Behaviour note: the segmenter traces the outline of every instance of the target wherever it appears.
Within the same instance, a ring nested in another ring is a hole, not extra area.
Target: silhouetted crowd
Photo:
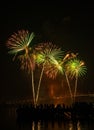
[[[33,104],[29,105],[28,104],[20,105],[18,106],[16,111],[17,113],[17,120],[20,121],[29,121],[33,120],[37,121],[40,120],[45,120],[49,121],[54,120],[68,120],[72,119],[70,120],[86,119],[84,120],[89,119],[94,119],[94,104],[92,103],[80,102],[79,104],[78,102],[76,103],[71,106],[66,106],[63,104],[59,104],[56,106],[53,104],[42,104],[36,106],[36,108]]]

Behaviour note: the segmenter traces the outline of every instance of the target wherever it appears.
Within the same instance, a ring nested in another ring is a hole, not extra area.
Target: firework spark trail
[[[53,61],[53,65],[48,65],[45,69],[46,75],[50,78],[55,79],[58,73],[59,75],[59,73],[63,75],[65,74],[66,79],[68,87],[69,87],[69,90],[72,101],[73,101],[73,98],[70,84],[67,73],[66,74],[65,64],[66,64],[68,60],[72,59],[77,56],[73,53],[69,53],[71,54],[67,53],[64,57],[64,53],[61,58],[61,60],[60,58],[58,62],[55,58]]]
[[[32,31],[31,35],[28,30],[20,30],[16,33],[15,33],[12,35],[10,37],[6,43],[6,47],[7,46],[9,50],[8,53],[10,54],[14,54],[14,58],[13,58],[14,60],[16,56],[18,59],[19,59],[21,67],[21,69],[26,70],[29,74],[31,71],[32,75],[32,88],[33,94],[34,106],[35,104],[35,95],[34,84],[33,71],[35,66],[34,63],[34,58],[32,56],[31,47],[29,47],[31,42],[34,37],[34,33]],[[19,53],[19,55],[16,54]],[[23,54],[20,53],[22,52]]]
[[[75,100],[75,99],[77,88],[78,77],[84,76],[86,73],[87,68],[86,67],[84,64],[84,62],[76,58],[74,59],[72,59],[67,62],[66,68],[67,70],[65,71],[67,71],[70,78],[75,78],[73,77],[77,78],[75,80],[75,84],[74,97],[74,102]]]
[[[78,53],[74,54],[75,53],[67,53],[64,57],[61,64],[64,65],[64,71],[67,83],[69,90],[69,91],[71,98],[72,103],[73,101],[73,96],[70,83],[68,76],[68,71],[66,70],[66,66],[67,62],[77,57]]]
[[[83,72],[82,71],[82,73],[76,73],[78,74],[78,76],[75,75],[75,70],[74,68],[74,73],[72,70],[70,74],[70,72],[69,67],[70,69],[70,64],[68,64],[72,61],[74,61],[76,62],[74,63],[79,62],[75,60],[78,54],[79,53],[73,54],[75,53],[68,53],[64,56],[63,54],[62,59],[63,60],[58,61],[55,59],[53,60],[53,64],[51,65],[47,65],[47,67],[45,67],[45,70],[46,74],[48,77],[53,79],[56,78],[56,77],[58,73],[59,72],[64,75],[65,74],[66,79],[68,87],[69,87],[69,90],[72,101],[73,103],[73,96],[69,80],[68,76],[69,78],[71,74],[71,77],[72,75],[71,79],[72,77],[76,76],[75,86],[74,97],[76,95],[77,85],[77,80],[79,75],[80,74],[81,76],[84,71],[85,69],[86,71],[86,67],[84,66],[82,65],[84,65],[84,62],[80,61],[80,66],[83,66],[83,71]]]
[[[36,61],[40,68],[41,66],[42,68],[42,69],[39,80],[37,92],[36,97],[36,101],[38,104],[39,91],[41,83],[42,75],[43,77],[43,72],[47,74],[48,69],[50,68],[50,69],[54,67],[56,60],[60,60],[61,56],[62,56],[62,52],[61,49],[54,44],[53,45],[50,41],[49,43],[40,43],[40,44],[36,46],[35,50],[36,54]]]
[[[87,69],[85,65],[84,66],[84,62],[76,58],[78,54],[79,53],[73,54],[75,53],[67,53],[64,57],[64,53],[61,49],[61,48],[56,45],[51,43],[51,42],[46,43],[42,43],[38,44],[35,48],[31,48],[30,45],[31,42],[34,37],[34,33],[29,34],[28,30],[20,30],[16,33],[15,33],[12,35],[11,36],[6,43],[7,48],[9,49],[8,53],[10,54],[14,54],[13,60],[15,60],[15,58],[18,58],[20,62],[21,69],[26,70],[30,75],[31,73],[32,79],[32,87],[34,104],[38,103],[39,93],[42,78],[43,76],[43,72],[50,78],[55,79],[58,73],[65,74],[71,97],[72,97],[71,86],[70,88],[69,78],[73,79],[75,76],[75,84],[74,97],[74,101],[76,95],[78,78],[84,75],[85,75]],[[33,72],[35,68],[35,63],[40,67],[42,68],[40,75],[37,92],[36,97],[35,96],[34,83],[34,79]]]

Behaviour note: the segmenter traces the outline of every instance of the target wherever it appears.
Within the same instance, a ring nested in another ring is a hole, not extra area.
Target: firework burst
[[[16,56],[17,56],[17,57],[19,60],[21,64],[21,69],[23,69],[27,71],[29,74],[31,71],[32,77],[32,88],[33,94],[34,106],[35,104],[35,94],[33,76],[34,64],[34,60],[31,49],[30,45],[34,37],[34,33],[32,31],[31,35],[28,30],[20,30],[16,33],[15,33],[12,35],[11,36],[6,43],[6,47],[7,46],[9,50],[8,53],[10,54],[14,54],[14,56],[13,60],[14,60]],[[19,55],[16,54],[19,53]]]
[[[85,65],[84,61],[80,60],[76,58],[69,60],[66,65],[66,72],[69,76],[70,78],[74,78],[75,76],[75,84],[74,97],[74,102],[75,100],[75,99],[77,88],[78,77],[84,76],[86,73],[87,69]]]
[[[44,72],[46,73],[48,77],[55,77],[57,72],[56,69],[57,66],[62,72],[62,69],[58,62],[56,61],[60,61],[61,58],[63,53],[62,54],[61,48],[57,47],[56,45],[51,43],[51,42],[47,43],[40,43],[36,48],[35,46],[36,58],[36,62],[41,68],[42,66],[42,71],[41,71],[39,83],[38,88],[36,99],[36,103],[38,100],[40,85],[43,73]]]
[[[41,64],[45,62],[47,63],[51,62],[49,63],[53,63],[57,60],[60,60],[62,56],[63,52],[62,54],[61,48],[57,47],[56,45],[51,43],[51,42],[47,43],[41,43],[35,48],[36,52],[36,60],[37,64]]]
[[[46,73],[47,77],[54,79],[56,78],[59,73],[64,74],[64,70],[63,66],[62,66],[60,61],[54,60],[54,62],[45,66],[44,71],[45,69],[45,75]]]
[[[15,33],[12,35],[11,36],[8,40],[7,42],[7,46],[9,49],[9,51],[8,52],[12,54],[14,54],[20,52],[24,50],[26,50],[26,49],[30,44],[32,40],[34,37],[34,33],[33,32],[30,34],[27,29],[26,31],[24,30],[20,30],[16,33]]]
[[[6,44],[9,50],[8,53],[13,54],[14,54],[14,58],[12,59],[15,59],[16,55],[17,55],[17,57],[19,60],[21,64],[21,69],[27,70],[29,72],[33,70],[34,68],[34,62],[33,53],[32,55],[33,51],[31,49],[30,44],[32,40],[34,37],[34,33],[32,33],[30,34],[28,30],[24,31],[26,30],[20,30],[16,33],[15,33],[12,35],[11,36],[8,40]],[[17,54],[18,52],[20,54],[18,55]]]
[[[26,71],[26,73],[27,71],[29,75],[35,68],[35,63],[34,58],[32,54],[27,56],[25,53],[24,55],[22,55],[18,56],[18,60],[20,61],[20,67],[21,69]],[[32,62],[31,63],[31,61],[32,61]]]
[[[66,70],[71,78],[78,76],[79,77],[84,76],[86,73],[86,69],[87,71],[84,61],[80,60],[76,58],[76,59],[69,60],[66,65]]]
[[[64,54],[64,53],[63,51],[62,58],[61,56],[59,60],[56,60],[54,57],[52,64],[48,65],[46,65],[45,69],[46,75],[50,78],[55,79],[56,77],[59,73],[63,75],[65,75],[66,79],[70,94],[72,101],[73,101],[72,91],[71,88],[67,73],[66,72],[65,66],[67,62],[71,59],[75,58],[77,55],[78,54],[70,53]]]
[[[57,74],[59,71],[63,73],[63,70],[60,64],[61,62],[61,60],[63,53],[61,50],[61,48],[60,48],[54,44],[50,43],[43,43],[41,44],[37,47],[37,51],[39,51],[39,54],[37,54],[37,61],[38,65],[40,65],[44,63],[44,71],[49,78],[55,78]]]

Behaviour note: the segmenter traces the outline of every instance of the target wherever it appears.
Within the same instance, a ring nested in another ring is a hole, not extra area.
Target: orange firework
[[[14,54],[14,58],[12,59],[15,59],[16,55],[17,57],[20,61],[21,65],[21,69],[23,69],[28,70],[26,71],[30,73],[31,71],[32,77],[32,88],[33,94],[34,106],[35,104],[35,97],[34,82],[33,76],[34,64],[34,60],[30,45],[32,40],[34,37],[34,33],[32,33],[30,34],[28,30],[20,30],[16,33],[15,33],[12,35],[10,37],[6,43],[6,47],[7,46],[9,50],[8,53],[10,54]],[[18,53],[20,55],[17,55]]]
[[[52,66],[55,66],[57,62],[58,65],[57,60],[60,60],[62,56],[63,52],[62,54],[61,48],[60,48],[56,45],[51,43],[51,42],[48,43],[42,43],[38,44],[35,48],[36,58],[36,63],[40,66],[38,67],[42,67],[42,68],[39,81],[37,93],[36,98],[36,102],[38,102],[39,92],[41,81],[43,74],[44,71],[47,75],[49,68],[50,70],[54,67]],[[56,72],[55,70],[54,72]]]

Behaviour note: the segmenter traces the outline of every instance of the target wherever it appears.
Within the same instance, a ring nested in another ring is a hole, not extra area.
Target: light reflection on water
[[[80,123],[78,120],[77,124],[73,124],[72,122],[66,122],[68,123],[61,122],[61,124],[58,122],[53,122],[55,123],[50,122],[49,121],[47,125],[47,122],[41,123],[41,121],[38,121],[36,124],[33,120],[32,125],[32,130],[82,130],[80,124],[78,123]]]
[[[43,122],[39,121],[37,122],[33,122],[30,124],[25,125],[27,124],[22,125],[19,129],[16,130],[93,130],[94,129],[94,125],[90,123],[89,125],[87,122],[82,122],[82,125],[80,121],[79,123],[81,124],[79,126],[78,123],[70,122],[72,121],[68,122],[56,122],[58,121],[54,122]]]
[[[92,121],[78,121],[76,122],[77,121],[72,122],[74,121],[40,121],[34,122],[36,121],[32,121],[25,123],[27,122],[22,123],[18,123],[16,119],[16,113],[14,108],[8,109],[4,108],[6,109],[2,109],[2,111],[0,108],[0,130],[6,129],[7,130],[7,129],[12,130],[10,129],[15,130],[94,130],[94,120]]]

